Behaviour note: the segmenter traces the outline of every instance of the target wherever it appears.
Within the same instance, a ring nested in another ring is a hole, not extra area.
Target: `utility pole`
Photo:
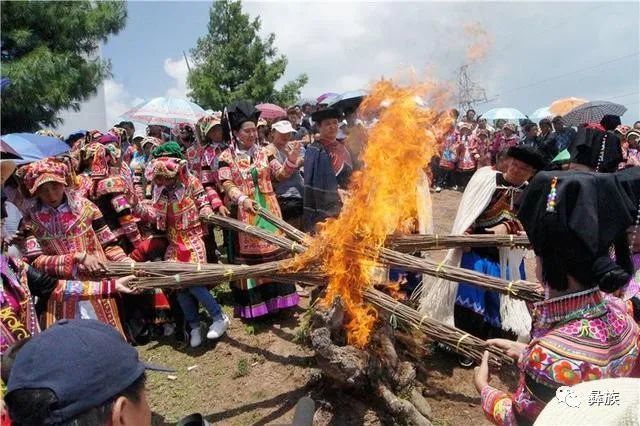
[[[461,114],[471,108],[477,103],[484,103],[488,101],[485,90],[477,83],[472,80],[469,75],[469,64],[464,64],[458,69],[457,76],[457,86],[458,90],[457,101],[459,109]]]

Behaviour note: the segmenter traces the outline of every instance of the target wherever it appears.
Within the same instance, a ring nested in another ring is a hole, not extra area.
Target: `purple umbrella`
[[[9,146],[23,158],[15,162],[18,164],[23,164],[39,160],[47,157],[51,157],[65,153],[69,151],[69,146],[57,138],[29,133],[11,133],[13,134],[2,135],[1,140]]]

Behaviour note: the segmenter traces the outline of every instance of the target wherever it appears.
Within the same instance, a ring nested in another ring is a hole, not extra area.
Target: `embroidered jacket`
[[[513,396],[487,385],[481,391],[482,407],[489,420],[499,425],[532,424],[546,404],[555,396],[555,390],[561,386],[569,386],[585,381],[621,377],[638,377],[637,365],[639,356],[638,339],[640,335],[638,327],[622,307],[612,301],[605,300],[597,288],[536,303],[533,316],[537,318],[534,328],[534,338],[522,355],[518,363],[521,373],[518,387]]]
[[[126,260],[127,256],[116,243],[116,238],[107,225],[102,214],[96,205],[84,198],[67,194],[62,204],[56,208],[46,206],[38,201],[36,209],[25,217],[24,225],[28,232],[25,244],[25,255],[36,268],[50,275],[70,279],[82,274],[82,270],[77,271],[73,259],[75,254],[84,252],[95,255],[102,260],[121,261]]]

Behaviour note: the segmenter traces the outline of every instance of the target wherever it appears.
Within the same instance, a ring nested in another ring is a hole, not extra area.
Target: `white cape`
[[[469,228],[488,206],[496,189],[496,171],[490,167],[484,167],[477,170],[470,180],[462,197],[451,232],[452,235],[462,235]],[[424,275],[422,283],[416,290],[412,298],[419,298],[420,305],[419,309],[422,314],[454,327],[454,307],[459,283],[431,276]],[[531,326],[531,318],[525,302],[521,300],[516,300],[506,295],[500,295],[500,311],[502,328],[515,333],[521,338],[529,337]],[[501,276],[505,280],[507,276],[507,267],[512,280],[523,279],[520,273],[519,267],[525,255],[525,250],[513,248],[499,248]],[[459,267],[463,252],[461,248],[449,249],[442,265]]]

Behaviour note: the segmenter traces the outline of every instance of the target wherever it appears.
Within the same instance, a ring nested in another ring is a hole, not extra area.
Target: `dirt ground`
[[[312,351],[298,340],[305,310],[301,308],[287,315],[256,323],[244,323],[238,319],[233,319],[227,335],[217,342],[206,341],[201,347],[194,349],[179,346],[172,336],[139,348],[142,360],[165,365],[176,369],[175,373],[148,373],[148,387],[154,425],[173,424],[186,415],[197,412],[202,413],[211,423],[229,425],[247,425],[286,424],[292,421],[294,404],[301,397],[307,395],[315,400],[317,409],[314,421],[317,425],[384,425],[393,423],[376,400],[365,395],[355,395],[334,388],[323,379],[316,368]],[[483,416],[479,403],[479,397],[473,385],[473,370],[460,368],[455,357],[437,350],[431,350],[419,367],[419,377],[427,390],[426,396],[433,409],[434,425],[490,424]],[[448,233],[457,209],[461,193],[444,190],[441,194],[433,194],[435,228],[437,233]],[[491,383],[499,388],[513,390],[516,378],[515,368],[509,367],[493,373]],[[223,288],[216,293],[226,313],[231,314],[231,294]],[[440,252],[433,252],[433,258],[440,259],[444,254]],[[306,306],[308,299],[303,299],[302,307]]]

